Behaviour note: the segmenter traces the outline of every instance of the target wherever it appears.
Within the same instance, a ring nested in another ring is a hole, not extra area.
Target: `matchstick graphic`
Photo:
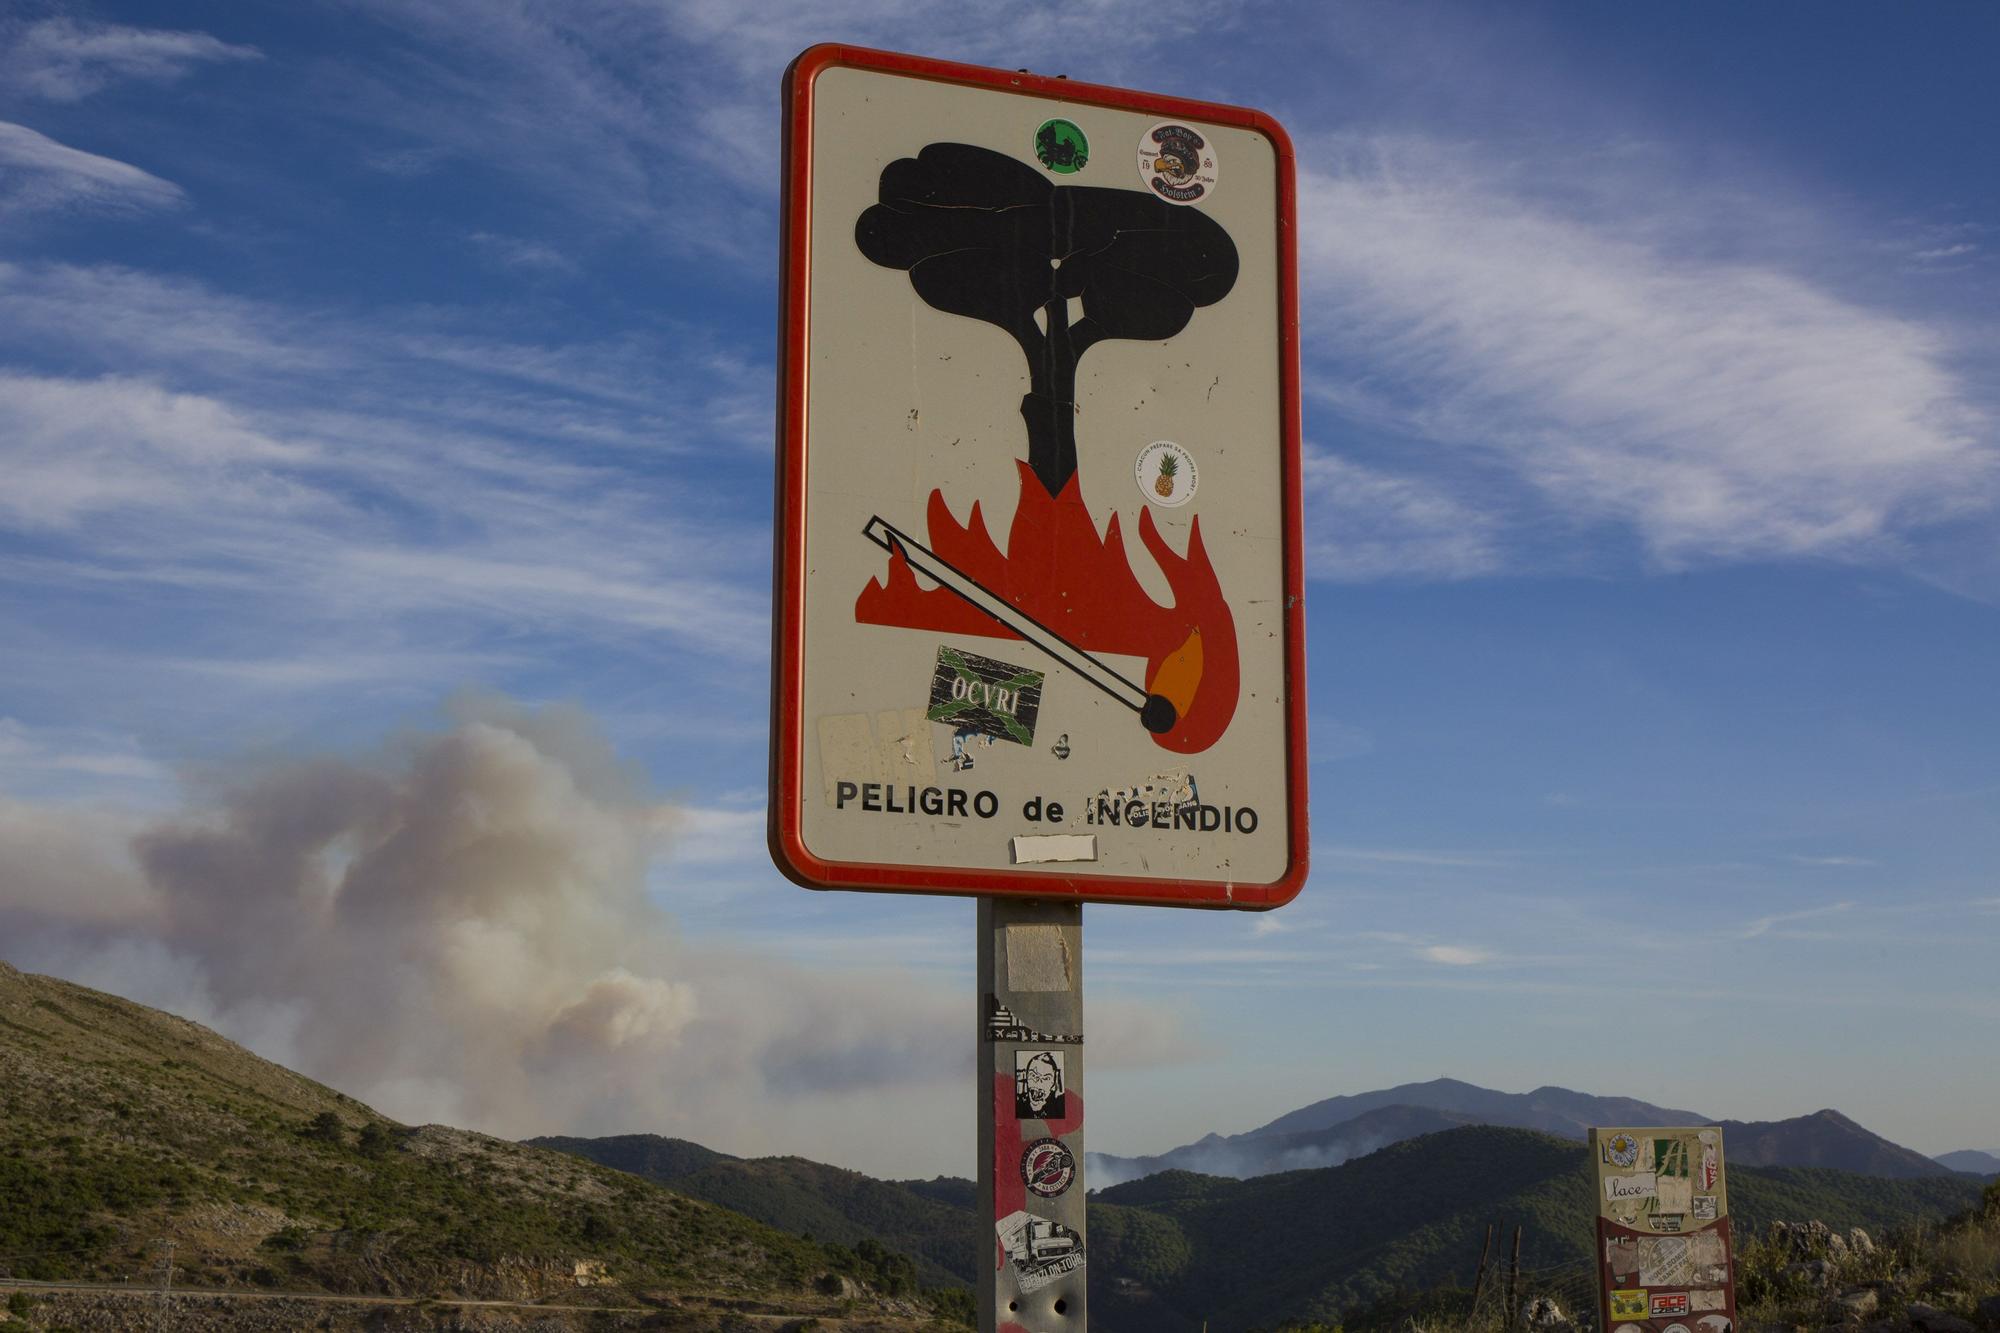
[[[925,575],[1138,714],[1142,724],[1151,732],[1164,733],[1174,726],[1181,712],[1172,699],[1140,687],[1095,656],[1061,637],[879,516],[872,516],[862,534],[891,555],[899,551],[911,568]]]

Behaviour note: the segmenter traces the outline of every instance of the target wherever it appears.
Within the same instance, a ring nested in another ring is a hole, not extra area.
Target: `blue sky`
[[[741,1153],[795,1151],[890,1175],[971,1171],[971,904],[796,890],[762,851],[780,72],[812,41],[843,40],[1263,107],[1300,147],[1314,876],[1293,906],[1263,917],[1095,907],[1087,913],[1094,1149],[1132,1153],[1252,1127],[1313,1098],[1446,1074],[1516,1091],[1549,1082],[1751,1119],[1836,1108],[1917,1149],[1996,1148],[2000,936],[2000,436],[2000,181],[1990,69],[2000,18],[1989,6],[1629,6],[701,3],[354,0],[340,4],[12,5],[0,39],[0,957],[177,1008],[399,1115],[516,1133],[662,1131]]]

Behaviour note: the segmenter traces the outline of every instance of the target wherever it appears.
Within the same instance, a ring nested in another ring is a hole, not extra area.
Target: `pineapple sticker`
[[[1135,469],[1135,480],[1148,502],[1163,507],[1178,507],[1187,503],[1194,495],[1197,481],[1197,470],[1193,459],[1186,449],[1171,441],[1154,441],[1140,453]]]

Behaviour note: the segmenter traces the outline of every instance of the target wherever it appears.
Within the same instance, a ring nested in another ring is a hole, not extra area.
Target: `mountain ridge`
[[[1963,1149],[1938,1155],[1932,1160],[1955,1171],[1990,1178],[2000,1178],[2000,1151],[1986,1151],[1970,1149]]]
[[[1724,1129],[1729,1161],[1742,1165],[1824,1166],[1894,1179],[1949,1173],[1955,1169],[1888,1140],[1831,1108],[1780,1121],[1720,1120],[1627,1097],[1596,1095],[1547,1084],[1525,1093],[1504,1093],[1447,1077],[1364,1093],[1326,1098],[1280,1116],[1254,1130],[1231,1136],[1212,1134],[1161,1154],[1139,1157],[1091,1152],[1086,1161],[1094,1180],[1122,1183],[1159,1170],[1194,1170],[1246,1178],[1312,1165],[1333,1165],[1406,1138],[1456,1125],[1480,1124],[1525,1129],[1581,1140],[1594,1125],[1718,1124]]]

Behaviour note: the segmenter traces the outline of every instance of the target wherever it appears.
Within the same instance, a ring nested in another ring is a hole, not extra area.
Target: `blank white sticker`
[[[1017,836],[1011,839],[1012,858],[1013,864],[1055,862],[1095,861],[1097,857],[1095,834],[1059,834],[1045,835]]]

